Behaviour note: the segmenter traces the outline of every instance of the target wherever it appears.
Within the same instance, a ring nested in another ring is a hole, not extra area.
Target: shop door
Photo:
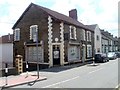
[[[53,65],[60,65],[60,46],[58,45],[53,45]]]

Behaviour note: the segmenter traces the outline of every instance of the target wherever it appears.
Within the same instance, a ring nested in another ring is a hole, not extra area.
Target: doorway
[[[53,45],[53,64],[54,66],[59,65],[60,65],[60,45]]]

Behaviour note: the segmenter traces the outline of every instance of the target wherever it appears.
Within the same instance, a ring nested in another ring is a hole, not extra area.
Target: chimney
[[[69,17],[74,18],[72,19],[78,20],[77,14],[77,10],[75,9],[73,9],[69,11]]]
[[[8,41],[12,40],[11,39],[10,33],[8,33]]]

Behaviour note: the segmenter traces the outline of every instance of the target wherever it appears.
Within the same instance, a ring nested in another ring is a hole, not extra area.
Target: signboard
[[[59,57],[59,52],[60,51],[56,50],[53,52],[54,58],[54,59],[58,59]]]
[[[34,46],[29,46],[31,47],[27,47],[26,59],[29,61],[33,62],[37,62],[37,48]],[[40,63],[44,62],[43,55],[43,49],[40,45],[38,48],[38,56],[39,62],[42,62]]]

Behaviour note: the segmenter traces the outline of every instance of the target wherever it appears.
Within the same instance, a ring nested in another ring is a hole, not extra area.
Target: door
[[[60,46],[58,45],[53,45],[53,65],[60,65]]]
[[[86,56],[86,48],[87,47],[83,46],[82,55],[82,62],[85,62]]]

